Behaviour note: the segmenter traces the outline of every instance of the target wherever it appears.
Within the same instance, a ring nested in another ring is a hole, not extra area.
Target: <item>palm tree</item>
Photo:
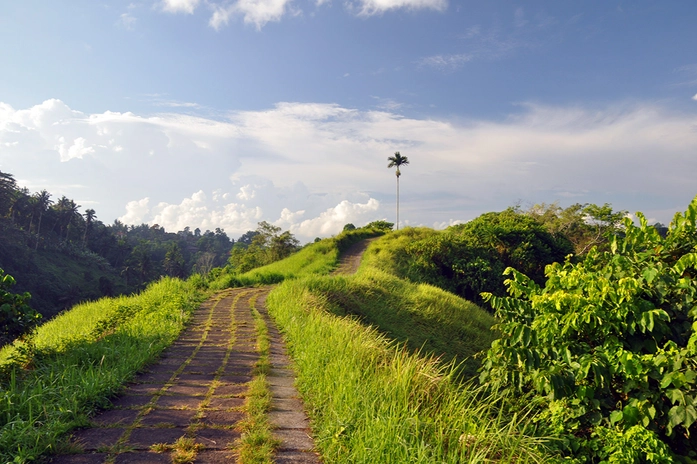
[[[12,203],[17,186],[13,175],[11,174],[0,171],[0,213],[4,213],[5,211],[9,211]]]
[[[84,214],[86,224],[85,225],[85,229],[83,234],[82,245],[84,249],[86,246],[88,229],[90,228],[94,219],[95,217],[96,219],[96,214],[95,210],[91,209],[87,209]]]
[[[43,213],[47,210],[52,203],[51,199],[50,201],[51,194],[45,190],[43,190],[35,195],[36,203],[39,212],[39,216],[37,228],[37,237],[36,241],[35,250],[39,248],[38,247],[40,236],[40,230]]]
[[[64,211],[65,216],[67,221],[66,230],[65,243],[67,243],[72,225],[77,221],[82,220],[82,214],[78,211],[81,205],[77,205],[71,198],[67,204]]]
[[[406,156],[401,156],[400,152],[397,151],[393,156],[388,157],[389,165],[388,163],[388,168],[396,167],[397,189],[397,204],[396,209],[397,213],[396,228],[398,231],[399,227],[399,178],[401,175],[400,166],[410,164]]]

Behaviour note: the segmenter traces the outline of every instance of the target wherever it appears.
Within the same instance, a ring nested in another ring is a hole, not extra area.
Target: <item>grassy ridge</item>
[[[87,425],[89,414],[98,407],[108,405],[108,398],[120,389],[123,384],[145,365],[155,359],[163,349],[175,340],[200,299],[192,284],[176,279],[164,278],[136,296],[107,299],[80,305],[38,328],[34,336],[26,341],[6,347],[2,352],[2,389],[0,393],[0,462],[27,462],[61,447],[61,436],[76,426]]]
[[[365,265],[356,276],[324,278],[309,278],[302,282],[313,294],[326,298],[326,309],[337,316],[355,316],[364,324],[372,326],[391,339],[405,344],[411,352],[420,352],[425,356],[437,355],[446,363],[453,361],[457,363],[463,362],[461,367],[464,374],[469,377],[475,375],[480,363],[472,355],[489,347],[495,337],[490,329],[494,321],[493,317],[477,306],[445,291],[429,285],[412,283]]]
[[[545,457],[538,452],[538,441],[519,432],[528,425],[527,418],[515,415],[506,418],[496,412],[497,398],[481,398],[476,390],[462,384],[455,379],[455,371],[431,357],[417,355],[405,350],[374,329],[353,318],[337,317],[334,313],[325,289],[333,286],[338,293],[347,279],[326,279],[318,284],[318,277],[292,281],[286,281],[271,293],[267,301],[268,307],[284,332],[298,370],[298,386],[310,410],[316,441],[327,463],[342,463],[409,462],[413,463],[510,462],[546,462]],[[314,291],[319,286],[325,292]]]
[[[352,244],[364,239],[384,234],[383,230],[362,228],[351,231],[344,232],[336,237],[309,244],[299,251],[287,258],[252,270],[242,274],[227,270],[210,283],[210,288],[214,290],[220,290],[224,288],[275,284],[287,279],[291,279],[311,275],[328,275],[337,265],[339,254]]]

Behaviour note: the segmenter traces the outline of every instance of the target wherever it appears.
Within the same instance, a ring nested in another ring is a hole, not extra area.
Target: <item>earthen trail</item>
[[[300,402],[292,384],[292,372],[284,352],[283,342],[273,322],[266,313],[263,303],[270,289],[232,289],[221,293],[202,304],[194,314],[192,322],[163,354],[158,362],[136,378],[114,402],[114,408],[93,417],[92,427],[77,431],[72,438],[76,454],[54,456],[52,463],[172,463],[178,450],[196,443],[194,456],[190,463],[228,463],[237,461],[235,449],[240,433],[236,427],[244,417],[243,406],[249,383],[252,379],[255,363],[259,360],[252,304],[256,300],[256,308],[262,313],[272,339],[271,350],[274,369],[268,378],[274,395],[271,419],[276,418],[279,426],[275,433],[281,442],[275,463],[320,463],[312,449],[314,445],[308,435],[309,427]]]
[[[254,367],[259,358],[253,312],[255,306],[266,324],[271,343],[270,350],[271,369],[267,377],[272,397],[269,420],[274,428],[273,435],[279,444],[273,457],[276,464],[317,464],[321,462],[310,434],[309,422],[294,383],[295,377],[281,334],[266,310],[265,299],[272,287],[231,289],[220,293],[203,303],[193,315],[193,320],[180,336],[145,373],[137,376],[113,402],[114,408],[96,415],[92,421],[92,426],[75,432],[71,438],[75,454],[55,455],[51,462],[57,464],[171,463],[176,459],[185,463],[175,453],[187,447],[196,449],[188,463],[228,463],[237,461],[236,446],[240,436],[237,426],[244,417],[243,407],[249,383],[253,379]],[[363,252],[374,238],[355,243],[341,256],[340,263],[334,274],[351,274],[357,271]]]

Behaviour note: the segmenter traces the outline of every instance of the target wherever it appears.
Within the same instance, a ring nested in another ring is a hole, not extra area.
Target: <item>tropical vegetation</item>
[[[697,196],[684,214],[676,214],[664,238],[639,212],[639,226],[625,218],[622,236],[613,236],[607,252],[594,248],[579,262],[567,261],[547,266],[544,286],[539,285],[519,270],[508,268],[506,284],[510,297],[499,297],[489,293],[483,294],[495,310],[501,335],[488,352],[482,375],[485,385],[529,398],[540,411],[539,421],[547,432],[559,437],[560,449],[580,462],[673,462],[675,458],[689,462],[697,458],[697,271]]]
[[[363,227],[347,224],[340,235],[301,246],[291,233],[265,222],[233,242],[223,232],[170,234],[158,227],[103,226],[92,209],[79,216],[75,202],[42,200],[47,207],[33,216],[21,205],[24,194],[4,172],[0,177],[0,224],[9,240],[0,244],[0,258],[16,251],[52,267],[51,254],[71,253],[92,266],[92,281],[98,271],[120,276],[131,289],[141,288],[157,274],[167,275],[132,297],[110,296],[77,305],[40,326],[23,290],[10,291],[14,278],[0,272],[0,317],[16,324],[5,340],[20,336],[0,350],[0,461],[35,461],[66,447],[65,434],[88,423],[89,414],[109,405],[109,397],[175,339],[197,304],[211,292],[233,286],[278,284],[267,299],[267,307],[284,334],[297,369],[298,385],[311,417],[316,444],[325,462],[564,462],[591,463],[696,462],[697,432],[697,198],[667,226],[651,224],[639,213],[637,225],[609,205],[535,205],[527,209],[517,206],[439,231],[409,227],[392,232],[394,224],[380,220]],[[262,363],[257,366],[259,377],[246,402],[244,455],[267,460],[273,445],[264,413],[268,408],[268,389],[262,377],[269,361],[265,327],[257,325]],[[360,240],[374,238],[356,275],[332,275],[341,253]],[[116,264],[91,249],[103,242],[99,229],[120,231],[119,239],[134,245]],[[218,244],[222,253],[191,263],[205,244]],[[61,222],[57,204],[72,217]],[[266,444],[262,454],[253,448],[260,440]],[[114,279],[110,294],[122,283]],[[127,242],[138,235],[150,238]]]

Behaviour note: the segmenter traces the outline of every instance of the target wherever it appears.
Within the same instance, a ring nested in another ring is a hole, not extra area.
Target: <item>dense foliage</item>
[[[515,210],[533,218],[555,237],[563,237],[572,243],[575,255],[584,256],[591,248],[596,247],[603,251],[608,250],[611,238],[616,235],[621,234],[623,220],[627,215],[627,211],[614,211],[609,203],[602,206],[592,204],[581,204],[577,203],[565,208],[560,207],[557,203],[547,204],[537,204],[526,210],[517,209]],[[661,226],[657,223],[654,227]]]
[[[38,322],[42,316],[26,304],[30,297],[29,293],[18,294],[10,292],[10,287],[14,285],[15,281],[13,277],[4,273],[0,268],[0,346],[11,341],[17,337],[26,333],[32,329]]]
[[[228,262],[228,266],[237,273],[245,273],[255,268],[263,266],[287,257],[299,249],[300,243],[289,231],[284,231],[280,228],[271,224],[266,221],[258,222],[258,227],[249,244],[240,241],[232,248]]]
[[[679,456],[684,460],[697,458],[697,286],[697,201],[696,197],[685,213],[676,215],[665,238],[639,214],[639,226],[625,219],[623,237],[615,237],[608,251],[591,250],[581,262],[554,263],[546,268],[547,283],[541,287],[519,270],[507,269],[509,298],[486,294],[500,321],[497,327],[502,335],[489,350],[481,378],[492,387],[508,389],[535,397],[542,411],[540,419],[550,432],[561,438],[560,445],[564,452],[582,462],[671,462]]]
[[[402,277],[418,282],[430,283],[450,291],[471,301],[481,302],[480,293],[486,291],[499,295],[505,295],[502,274],[507,266],[517,266],[542,283],[544,266],[555,261],[562,261],[566,255],[573,252],[572,244],[563,236],[554,236],[532,217],[510,208],[498,213],[487,213],[466,224],[453,226],[442,232],[420,229],[405,233],[411,235],[411,240],[398,246],[393,259],[397,264],[392,270]]]
[[[195,273],[207,274],[212,268],[225,265],[233,242],[222,229],[207,231],[185,229],[174,234],[157,225],[128,226],[118,221],[108,225],[99,220],[95,210],[87,209],[81,214],[81,206],[64,196],[54,201],[51,194],[45,190],[32,194],[27,189],[19,187],[11,174],[0,172],[0,266],[17,279],[17,291],[32,293],[31,306],[48,318],[81,301],[142,290],[149,283],[163,276],[185,277]],[[249,232],[241,237],[243,243],[249,239]]]

